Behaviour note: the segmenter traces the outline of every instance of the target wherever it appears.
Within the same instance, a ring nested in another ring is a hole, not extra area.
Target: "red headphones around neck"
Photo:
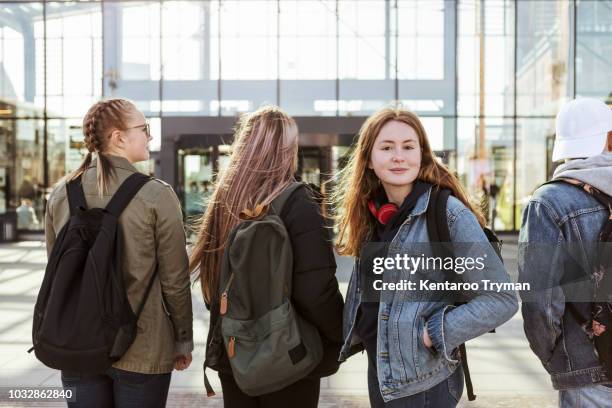
[[[392,203],[387,203],[379,206],[379,204],[374,200],[368,200],[368,207],[373,216],[383,225],[386,225],[393,217],[399,209],[397,205]]]

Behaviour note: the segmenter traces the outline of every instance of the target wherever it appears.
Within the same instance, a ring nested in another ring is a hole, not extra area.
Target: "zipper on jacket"
[[[220,303],[220,315],[225,315],[227,311],[227,303],[228,305],[227,298],[227,292],[223,292],[221,296]]]
[[[229,340],[227,353],[229,358],[231,359],[232,358],[235,356],[235,345],[236,339],[234,336],[230,336]]]
[[[360,291],[360,282],[362,277],[361,273],[363,272],[360,269],[360,258],[357,258],[356,261],[356,273],[357,283],[356,281],[357,288],[357,292],[359,295]]]
[[[234,274],[232,274],[229,279],[227,284],[224,290],[221,295],[220,304],[220,315],[225,315],[227,311],[228,305],[228,291],[232,283],[234,278]]]

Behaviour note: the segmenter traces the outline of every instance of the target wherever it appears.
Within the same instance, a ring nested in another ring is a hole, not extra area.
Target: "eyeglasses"
[[[147,136],[147,137],[151,137],[150,128],[149,122],[144,124],[128,128],[126,128],[126,130],[133,129],[140,129],[144,130]]]

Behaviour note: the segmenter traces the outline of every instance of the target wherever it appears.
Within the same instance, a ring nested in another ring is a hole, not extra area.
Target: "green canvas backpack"
[[[267,210],[260,207],[254,213],[248,213],[245,219],[232,230],[224,251],[220,273],[219,288],[220,332],[236,383],[242,391],[251,396],[257,396],[279,390],[303,378],[321,362],[323,354],[322,342],[317,329],[302,318],[292,306],[291,293],[293,266],[293,254],[290,238],[280,215],[285,202],[293,192],[304,184],[293,182],[271,204]]]

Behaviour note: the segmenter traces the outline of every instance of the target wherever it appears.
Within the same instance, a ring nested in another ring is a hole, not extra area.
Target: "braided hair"
[[[98,159],[97,168],[97,182],[99,195],[103,195],[107,191],[110,180],[115,174],[115,170],[106,154],[110,139],[111,134],[113,130],[126,130],[126,117],[137,108],[132,102],[125,99],[107,99],[109,100],[100,101],[91,106],[84,118],[82,127],[84,136],[84,142],[88,152],[79,168],[69,176],[69,180],[75,179],[84,173],[86,169],[90,167],[94,153]]]

